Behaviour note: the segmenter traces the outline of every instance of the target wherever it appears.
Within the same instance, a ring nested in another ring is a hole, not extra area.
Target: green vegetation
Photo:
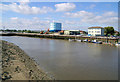
[[[24,29],[26,30],[13,30],[15,29],[11,30],[9,29],[3,30],[1,29],[0,31],[5,32],[12,32],[25,33],[34,33],[47,34],[52,34],[56,32],[52,32],[46,31],[45,30],[43,31],[44,30],[39,31],[28,30]]]
[[[26,30],[11,30],[7,29],[5,30],[0,30],[0,31],[7,32],[15,32],[28,33],[40,33],[40,31],[36,31],[28,30],[24,29]]]
[[[114,28],[112,27],[108,27],[110,26],[104,28],[105,31],[104,32],[106,36],[114,35],[115,31],[114,33]]]

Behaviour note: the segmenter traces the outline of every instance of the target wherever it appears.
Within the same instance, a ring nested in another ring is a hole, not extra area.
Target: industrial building
[[[62,25],[61,23],[53,22],[51,23],[50,24],[50,32],[56,32],[61,31],[62,27],[61,29]]]
[[[65,30],[64,33],[66,35],[80,35],[80,31],[78,30]]]
[[[88,30],[88,36],[104,36],[104,28],[100,27],[89,27]]]

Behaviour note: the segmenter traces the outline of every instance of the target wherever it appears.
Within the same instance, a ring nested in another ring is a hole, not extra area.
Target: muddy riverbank
[[[32,59],[22,50],[17,46],[12,43],[7,42],[5,41],[1,41],[0,39],[0,49],[1,47],[0,51],[2,56],[1,55],[2,61],[2,76],[1,76],[3,80],[8,80],[6,79],[15,80],[53,80],[53,78],[48,75],[40,68],[36,62]]]

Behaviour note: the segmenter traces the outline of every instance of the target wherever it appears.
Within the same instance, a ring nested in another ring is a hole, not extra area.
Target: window
[[[100,31],[97,31],[97,33],[100,33]]]

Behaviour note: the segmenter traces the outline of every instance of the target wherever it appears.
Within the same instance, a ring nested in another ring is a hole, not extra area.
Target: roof
[[[79,30],[81,31],[79,32],[85,32],[83,31]]]
[[[115,30],[114,32],[116,33],[120,33],[119,32]]]
[[[96,28],[104,28],[102,27],[90,27],[87,29]]]

